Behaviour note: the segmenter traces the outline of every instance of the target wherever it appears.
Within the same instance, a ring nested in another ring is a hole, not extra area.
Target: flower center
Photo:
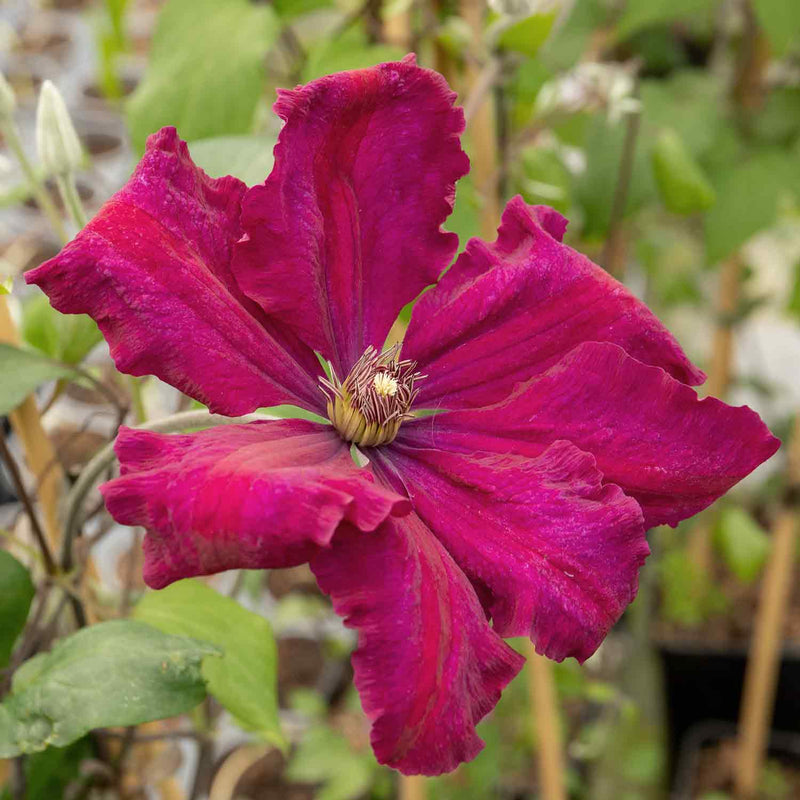
[[[330,421],[345,440],[364,447],[381,445],[391,442],[396,436],[402,422],[414,416],[409,410],[419,390],[413,387],[423,376],[416,372],[416,362],[408,360],[397,360],[401,345],[397,344],[380,353],[371,345],[356,363],[344,381],[340,381],[331,366],[329,378],[320,378],[321,388],[327,398],[327,411]]]

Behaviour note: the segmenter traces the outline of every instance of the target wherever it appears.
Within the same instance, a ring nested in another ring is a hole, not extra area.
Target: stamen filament
[[[331,367],[330,377],[320,377],[321,389],[328,399],[327,408],[329,418],[344,439],[362,446],[375,446],[388,443],[394,439],[403,421],[413,417],[410,409],[419,391],[414,384],[425,377],[416,371],[416,362],[409,360],[397,360],[401,345],[397,344],[379,354],[371,345],[356,363],[345,380],[341,382]]]

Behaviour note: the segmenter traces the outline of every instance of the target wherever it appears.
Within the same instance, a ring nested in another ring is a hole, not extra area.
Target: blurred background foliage
[[[450,228],[462,237],[491,236],[502,204],[515,194],[560,209],[570,220],[567,238],[650,304],[710,376],[709,391],[758,409],[778,435],[787,436],[800,401],[800,3],[786,0],[492,0],[487,8],[478,0],[50,0],[4,0],[0,6],[0,64],[16,95],[21,144],[68,232],[75,232],[56,187],[33,156],[34,104],[43,79],[54,80],[66,101],[86,153],[75,184],[90,215],[127,178],[151,131],[174,124],[197,162],[213,177],[231,173],[252,185],[265,180],[280,122],[269,110],[276,91],[334,71],[364,67],[415,52],[421,64],[443,72],[465,106],[472,173],[460,182]],[[224,575],[205,583],[187,582],[157,596],[145,593],[140,577],[140,532],[114,527],[98,505],[85,519],[77,585],[37,582],[42,571],[14,478],[6,470],[0,485],[0,663],[6,693],[14,666],[59,638],[77,653],[68,600],[76,592],[93,622],[134,617],[156,649],[179,639],[194,670],[173,713],[195,706],[204,680],[210,695],[186,717],[142,725],[117,703],[102,701],[99,715],[86,720],[80,696],[64,706],[76,729],[70,744],[0,763],[0,785],[8,798],[200,797],[304,800],[533,798],[541,796],[535,761],[539,727],[529,699],[527,667],[478,730],[487,746],[479,758],[448,776],[409,785],[375,763],[348,663],[354,637],[341,626],[307,570]],[[738,719],[744,665],[773,538],[770,532],[788,483],[780,455],[700,518],[650,535],[653,554],[643,572],[640,596],[600,650],[583,668],[569,662],[555,667],[570,797],[576,800],[653,800],[668,797],[732,798],[730,729],[706,726]],[[0,347],[0,415],[21,414],[23,399],[34,390],[56,468],[72,483],[124,420],[141,423],[196,406],[153,378],[128,380],[115,372],[94,322],[60,315],[18,278],[62,245],[4,130],[0,172],[0,286],[10,313]],[[800,797],[800,598],[795,547],[774,723],[780,741],[762,771],[758,797],[779,800]],[[100,683],[135,664],[137,646],[124,645],[115,661],[87,666]],[[66,650],[55,649],[39,667],[63,681]],[[9,446],[30,468],[31,456],[16,426]],[[25,686],[14,678],[13,694],[21,704]]]

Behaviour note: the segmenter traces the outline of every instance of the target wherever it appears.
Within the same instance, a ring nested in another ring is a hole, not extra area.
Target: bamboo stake
[[[740,302],[740,286],[743,269],[742,259],[738,256],[733,256],[721,265],[718,288],[717,321],[714,335],[707,387],[708,394],[719,397],[724,396],[728,391],[732,378],[733,333],[734,318]]]
[[[529,692],[535,726],[535,736],[537,743],[538,764],[541,789],[540,795],[543,800],[566,800],[565,770],[560,722],[558,715],[558,701],[553,673],[552,661],[536,653],[534,645],[529,641],[527,645]]]
[[[740,302],[740,286],[743,269],[742,259],[735,254],[721,265],[719,277],[716,310],[717,320],[714,333],[706,386],[707,394],[722,398],[727,394],[732,380],[732,374],[734,335],[733,327],[734,317]],[[702,573],[707,573],[711,567],[712,553],[711,521],[706,513],[692,532],[688,547],[688,552],[691,563]]]
[[[480,233],[486,239],[491,240],[495,239],[500,217],[500,204],[497,189],[498,156],[494,107],[491,90],[482,94],[482,102],[473,109],[467,133],[470,141],[471,169],[475,187],[482,199],[482,210],[480,218]],[[469,25],[473,33],[473,39],[479,56],[483,55],[481,44],[483,38],[485,5],[483,0],[463,0],[461,16]],[[466,71],[466,85],[472,89],[481,79],[481,70],[473,61],[469,61]]]
[[[408,776],[400,774],[399,778],[398,789],[398,800],[425,800],[427,794],[426,779],[422,776]]]
[[[796,571],[796,552],[797,538],[800,531],[800,511],[797,506],[797,498],[791,498],[800,484],[800,412],[796,415],[789,447],[787,473],[790,499],[780,513],[775,523],[769,560],[763,576],[754,633],[748,659],[739,725],[738,757],[736,761],[735,783],[736,797],[745,800],[755,797],[766,754],[778,679],[785,621],[792,581]]]

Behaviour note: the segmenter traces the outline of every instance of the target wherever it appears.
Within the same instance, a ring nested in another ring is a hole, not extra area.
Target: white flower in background
[[[39,158],[47,174],[66,175],[73,173],[79,168],[83,160],[83,153],[79,139],[62,96],[51,81],[47,80],[43,83],[40,93],[37,111],[36,140]]]
[[[536,105],[536,114],[541,117],[559,113],[574,113],[585,110],[591,111],[605,109],[611,122],[615,122],[625,115],[638,112],[641,103],[633,94],[635,86],[634,74],[631,66],[626,65],[587,62],[578,65],[568,72],[543,86],[538,95]]]

